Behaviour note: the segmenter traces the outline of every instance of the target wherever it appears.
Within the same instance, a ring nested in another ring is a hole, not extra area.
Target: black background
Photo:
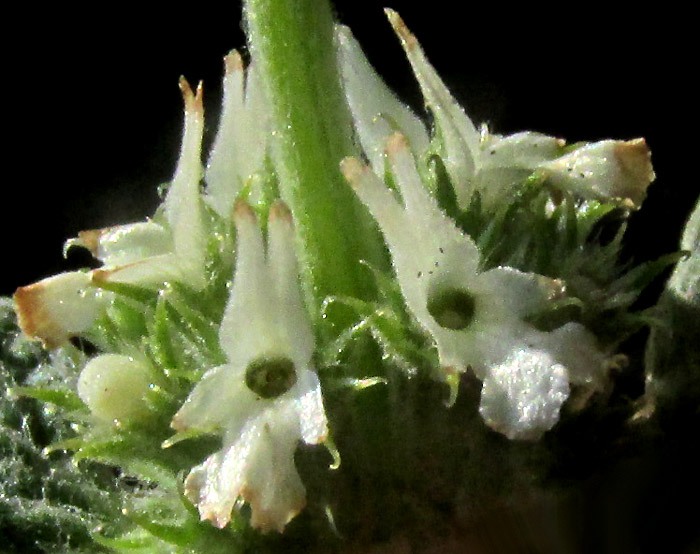
[[[182,73],[193,83],[204,79],[208,141],[216,131],[223,57],[229,49],[244,45],[239,3],[215,7],[204,4],[177,8],[145,4],[81,8],[66,6],[38,9],[26,4],[13,22],[19,31],[5,53],[5,132],[11,143],[6,147],[1,219],[4,257],[0,294],[11,294],[16,287],[86,262],[77,252],[64,261],[61,256],[62,241],[81,230],[138,220],[151,215],[158,201],[155,185],[169,180],[175,167],[181,132],[181,100],[176,81]],[[628,251],[641,261],[676,248],[680,228],[699,192],[693,124],[697,118],[690,77],[696,65],[682,14],[667,11],[625,13],[588,4],[552,9],[527,7],[516,11],[497,2],[455,11],[455,3],[437,0],[418,4],[402,1],[391,3],[419,38],[433,64],[476,122],[488,121],[497,133],[532,129],[578,141],[645,136],[651,148],[658,178],[651,188],[644,210],[633,218]],[[417,111],[422,109],[419,91],[399,45],[382,12],[384,1],[336,1],[339,20],[351,26],[380,73]]]

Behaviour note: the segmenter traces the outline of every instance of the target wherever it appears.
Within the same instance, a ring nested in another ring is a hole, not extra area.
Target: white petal
[[[543,344],[557,361],[566,366],[570,381],[575,384],[583,384],[590,385],[595,388],[602,386],[606,378],[605,359],[606,357],[599,347],[595,336],[582,325],[574,322],[570,322],[543,336]]]
[[[40,341],[48,348],[54,348],[61,345],[71,336],[86,330],[92,325],[102,304],[100,293],[91,286],[91,274],[82,272],[69,272],[59,274],[30,285],[18,288],[13,298],[19,324],[25,334]]]
[[[259,399],[245,384],[245,368],[235,367],[231,363],[208,370],[189,395],[186,401],[174,416],[170,427],[179,431],[184,431],[188,429],[196,429],[208,432],[222,429],[229,433],[238,433],[244,426],[247,420],[253,417],[261,411],[267,403]]]
[[[281,335],[280,330],[283,326],[277,319],[280,310],[279,301],[275,294],[274,283],[268,270],[263,239],[256,217],[251,207],[244,202],[238,201],[234,208],[234,216],[237,232],[236,266],[233,285],[219,332],[220,343],[230,362],[234,365],[244,367],[255,358],[265,355],[287,355],[287,344]]]
[[[252,453],[246,485],[241,496],[251,505],[251,525],[264,532],[275,530],[281,533],[289,521],[302,510],[306,503],[305,489],[294,464],[294,454],[299,438],[298,422],[293,418],[294,410],[293,405],[287,405],[284,410],[279,408],[267,413],[259,432],[259,437],[256,444],[257,448]]]
[[[400,102],[375,71],[369,63],[348,27],[337,25],[336,34],[339,46],[339,62],[346,95],[360,141],[374,171],[380,176],[384,171],[384,146],[389,136],[398,130],[406,136],[414,153],[421,155],[429,149],[429,138],[425,127],[418,117],[405,105]]]
[[[294,454],[299,436],[298,424],[292,416],[293,411],[289,404],[269,411],[248,423],[240,435],[226,437],[225,442],[228,446],[211,456],[202,464],[193,469],[186,483],[186,494],[199,508],[201,517],[212,521],[216,526],[223,528],[230,519],[231,512],[240,497],[251,505],[251,525],[264,532],[275,530],[281,532],[285,526],[305,505],[305,490],[294,465]]]
[[[532,349],[517,349],[503,363],[491,368],[490,375],[484,380],[479,410],[487,425],[512,439],[537,440],[545,432],[552,428],[558,420],[561,407],[570,394],[566,368],[557,362],[546,352]]]
[[[225,57],[225,75],[223,85],[223,106],[217,134],[210,155],[206,171],[207,193],[207,200],[222,217],[228,218],[234,201],[238,192],[248,178],[261,169],[266,155],[266,139],[269,129],[263,96],[258,77],[253,64],[245,70],[239,53],[234,50]]]
[[[230,520],[232,511],[237,502],[238,494],[233,481],[228,474],[224,476],[228,481],[224,481],[220,486],[218,477],[221,473],[221,467],[228,449],[222,449],[206,458],[204,462],[192,469],[185,480],[185,495],[199,510],[201,519],[210,521],[219,528],[224,528]]]
[[[557,157],[561,154],[564,144],[563,140],[538,133],[530,132],[523,132],[503,137],[495,135],[487,135],[481,148],[475,184],[481,195],[482,202],[487,206],[491,206],[505,199],[513,187],[525,181],[537,168],[541,164]]]
[[[173,246],[171,234],[162,226],[152,221],[146,221],[94,230],[81,231],[77,238],[68,240],[66,244],[66,249],[72,246],[81,246],[88,249],[94,257],[102,262],[106,267],[111,268],[130,264],[152,256],[172,252]]]
[[[201,145],[204,121],[203,120],[202,91],[200,83],[195,96],[185,80],[181,79],[180,84],[185,104],[185,127],[178,166],[164,202],[166,216],[171,229],[174,245],[174,252],[178,257],[182,272],[187,275],[188,284],[196,288],[203,288],[205,284],[204,277],[204,269],[206,242],[200,199],[200,181],[202,176],[201,155]]]
[[[387,16],[399,37],[418,81],[426,103],[433,115],[443,144],[446,168],[453,182],[458,201],[462,209],[469,205],[473,191],[472,180],[477,169],[480,136],[475,126],[451,94],[427,59],[415,36],[409,31],[397,13],[387,8]]]
[[[587,199],[594,199],[602,201],[619,200],[627,200],[635,208],[640,206],[646,195],[646,189],[655,177],[648,148],[643,138],[629,141],[606,140],[585,145],[555,160],[541,164],[540,169],[554,185]]]
[[[291,357],[298,367],[303,367],[309,364],[313,353],[314,339],[309,317],[302,300],[298,275],[294,231],[291,212],[282,202],[276,202],[271,206],[268,224],[268,265],[274,284],[276,296],[278,300],[276,305],[279,315],[276,319],[281,332],[286,336],[287,343],[294,351]]]
[[[489,319],[502,322],[514,319],[521,319],[543,309],[547,302],[558,296],[563,295],[563,283],[537,274],[524,272],[510,267],[497,267],[482,273],[475,279],[474,290],[476,294],[485,297],[489,297],[488,306],[484,306],[484,312],[490,314]]]
[[[534,171],[541,163],[560,156],[565,144],[564,140],[539,133],[526,131],[504,136],[488,135],[481,149],[480,171],[486,168],[520,168],[526,170]]]
[[[328,431],[328,424],[323,405],[320,384],[316,373],[307,369],[300,369],[297,373],[297,384],[294,391],[290,395],[295,397],[301,430],[301,438],[308,444],[319,444],[327,439]]]

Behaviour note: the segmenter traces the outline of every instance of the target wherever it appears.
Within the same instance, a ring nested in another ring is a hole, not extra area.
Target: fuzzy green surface
[[[110,526],[119,526],[119,494],[122,489],[116,468],[88,462],[74,463],[69,453],[57,451],[47,456],[42,450],[54,442],[75,436],[70,424],[56,408],[32,398],[18,397],[11,390],[24,385],[55,385],[55,381],[71,376],[59,372],[38,345],[23,338],[15,323],[10,300],[0,297],[0,522],[1,550],[6,553],[15,552],[26,554],[44,552],[81,552],[104,551],[91,540],[91,533],[100,523],[110,521]]]

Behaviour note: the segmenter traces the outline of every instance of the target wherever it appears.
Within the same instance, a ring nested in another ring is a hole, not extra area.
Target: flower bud
[[[125,421],[137,419],[143,416],[147,409],[144,397],[150,385],[150,377],[148,368],[145,364],[128,356],[115,354],[103,354],[89,361],[80,374],[77,387],[79,396],[97,418],[107,421]]]

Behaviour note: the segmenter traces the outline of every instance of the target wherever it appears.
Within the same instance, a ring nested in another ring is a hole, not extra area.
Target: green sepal
[[[186,547],[196,540],[197,532],[197,524],[193,524],[189,520],[175,524],[157,523],[152,516],[147,513],[141,513],[131,510],[126,510],[125,515],[134,523],[145,530],[153,536],[168,543],[177,545],[182,547]]]
[[[433,180],[434,184],[434,196],[440,209],[449,217],[458,222],[462,215],[454,188],[446,168],[440,156],[436,154],[432,154],[428,159],[428,166],[431,170],[434,176]],[[471,211],[475,206],[471,205],[468,211]]]
[[[614,306],[621,305],[630,305],[645,288],[664,271],[690,255],[689,251],[680,251],[664,255],[656,259],[645,262],[633,268],[626,273],[612,284],[609,290],[613,300],[617,295],[628,293],[634,294],[634,297],[624,302],[612,300],[610,301]]]
[[[183,431],[179,431],[161,443],[161,448],[167,449],[183,441],[199,438],[209,435],[215,432],[215,430],[207,431],[193,428]]]
[[[143,304],[150,305],[155,305],[158,294],[156,290],[128,283],[115,282],[97,279],[93,279],[93,284],[100,289],[112,292],[116,294]]]
[[[157,365],[163,368],[172,368],[177,366],[177,360],[171,338],[170,324],[168,318],[168,311],[166,307],[166,292],[162,290],[158,297],[153,319],[152,318],[150,334],[147,339],[149,350],[153,357]]]
[[[76,411],[84,412],[89,411],[87,407],[75,392],[65,389],[52,389],[40,387],[24,386],[9,388],[9,393],[13,395],[33,398],[43,402],[52,404],[64,409],[69,412]]]

